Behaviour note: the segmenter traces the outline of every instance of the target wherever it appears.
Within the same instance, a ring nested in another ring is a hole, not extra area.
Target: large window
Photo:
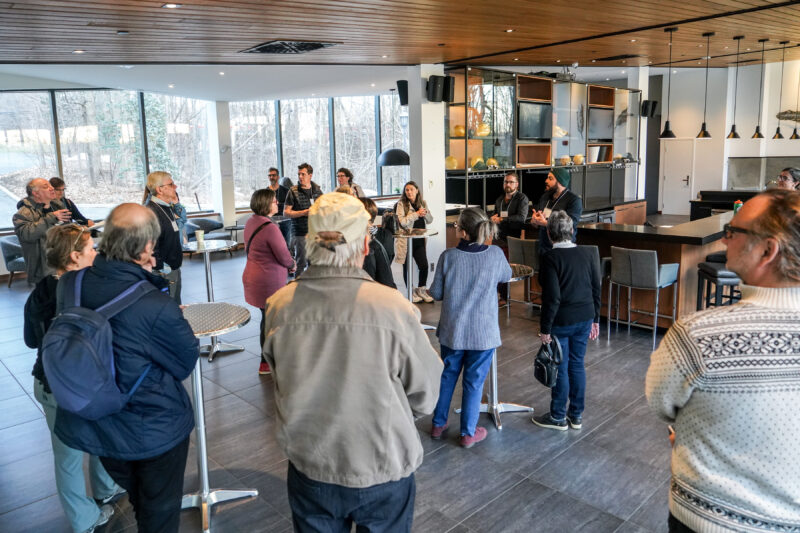
[[[275,101],[252,101],[250,102],[230,102],[230,127],[231,131],[235,202],[237,206],[249,206],[250,197],[255,190],[269,185],[267,174],[270,167],[278,167],[275,115]]]
[[[138,94],[132,91],[89,90],[85,91],[60,91],[55,93],[64,180],[67,187],[67,196],[80,206],[82,212],[89,218],[103,218],[116,204],[127,201],[141,201],[143,186],[142,138],[139,117]]]
[[[50,96],[45,92],[0,92],[0,227],[11,226],[12,215],[17,211],[16,205],[18,200],[26,196],[25,189],[26,183],[36,177],[49,177],[58,175],[55,150],[53,139],[53,126]]]
[[[377,159],[375,128],[375,98],[371,96],[362,97],[343,97],[334,99],[335,145],[336,164],[337,168],[345,167],[350,169],[354,175],[354,182],[360,185],[368,196],[377,195],[376,163]]]
[[[381,109],[381,150],[384,151],[390,148],[399,148],[409,152],[408,118],[408,108],[399,104],[399,97],[392,95],[382,95],[380,99]],[[382,167],[382,195],[400,194],[404,185],[410,178],[410,166],[393,166],[391,167]]]
[[[211,173],[208,132],[208,117],[212,103],[208,101],[149,93],[145,93],[144,97],[150,171],[162,170],[170,172],[178,186],[178,193],[182,202],[189,211],[213,209],[211,189]]]
[[[330,192],[333,180],[331,171],[328,108],[328,99],[297,99],[280,101],[281,115],[281,141],[283,149],[284,174],[289,177],[296,183],[297,167],[304,162],[310,164],[313,168],[313,181],[319,185],[324,192]]]

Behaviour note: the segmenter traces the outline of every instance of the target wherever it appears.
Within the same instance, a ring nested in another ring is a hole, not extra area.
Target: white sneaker
[[[419,293],[424,302],[429,303],[433,303],[434,299],[429,294],[426,288],[427,287],[420,287],[419,289]]]
[[[419,303],[423,301],[423,297],[420,294],[419,288],[414,288],[412,292],[412,302],[415,303]]]
[[[96,528],[106,525],[109,521],[111,517],[114,513],[114,509],[112,505],[104,505],[100,507],[100,514],[95,523],[88,529],[83,533],[94,533]]]

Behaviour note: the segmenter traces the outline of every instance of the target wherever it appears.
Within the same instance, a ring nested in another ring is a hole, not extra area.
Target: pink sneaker
[[[432,426],[431,433],[431,438],[435,440],[438,440],[442,438],[442,435],[447,428],[448,428],[448,424],[443,425],[445,426]]]
[[[271,370],[268,363],[264,362],[261,362],[260,365],[259,370],[259,374],[262,375],[266,375],[271,374]]]
[[[473,436],[463,435],[461,437],[460,443],[462,447],[466,448],[470,448],[475,444],[485,439],[487,435],[487,430],[482,427],[477,427]]]

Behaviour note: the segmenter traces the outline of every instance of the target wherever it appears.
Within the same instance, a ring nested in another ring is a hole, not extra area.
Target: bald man
[[[12,218],[15,233],[19,240],[22,247],[26,270],[28,284],[33,285],[50,273],[45,257],[45,243],[47,230],[59,223],[71,221],[71,212],[55,200],[55,190],[45,178],[35,178],[26,185],[26,191],[27,197],[18,202],[18,210]]]
[[[108,474],[128,492],[138,524],[138,531],[178,532],[184,474],[190,435],[194,427],[194,418],[190,400],[181,382],[189,376],[198,358],[198,342],[177,303],[166,293],[167,279],[152,272],[155,263],[154,248],[161,230],[156,216],[146,207],[131,203],[118,206],[108,216],[98,255],[84,277],[81,295],[81,305],[94,310],[142,280],[155,287],[109,320],[114,337],[116,381],[121,391],[129,391],[146,370],[146,375],[127,404],[118,412],[96,420],[89,420],[60,409],[57,413],[55,433],[68,446],[99,456]],[[58,287],[60,303],[64,301],[63,292],[70,284],[71,274],[66,274]]]

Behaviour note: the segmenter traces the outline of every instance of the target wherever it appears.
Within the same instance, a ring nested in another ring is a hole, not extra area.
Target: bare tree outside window
[[[381,111],[381,137],[382,151],[392,148],[399,148],[409,152],[408,118],[408,108],[399,105],[399,98],[395,95],[380,95]],[[400,194],[402,187],[410,178],[410,167],[406,166],[382,167],[382,195]]]
[[[53,122],[49,94],[45,92],[0,92],[0,227],[10,227],[13,214],[17,211],[16,203],[26,196],[25,185],[29,180],[38,177],[49,177],[58,175],[53,134]]]
[[[235,205],[239,207],[249,206],[250,197],[254,191],[269,185],[267,174],[270,167],[277,167],[277,151],[274,101],[250,101],[248,102],[233,102],[229,103],[232,147]]]
[[[321,98],[309,99],[281,100],[281,133],[285,173],[296,182],[296,176],[297,166],[305,162],[309,163],[314,168],[313,179],[325,192],[331,192],[332,178],[330,163],[330,153],[328,107],[328,99]]]
[[[334,98],[335,138],[336,166],[348,168],[354,173],[354,182],[361,186],[367,196],[374,196],[378,194],[376,170],[377,158],[377,147],[375,135],[375,98],[371,96]]]

